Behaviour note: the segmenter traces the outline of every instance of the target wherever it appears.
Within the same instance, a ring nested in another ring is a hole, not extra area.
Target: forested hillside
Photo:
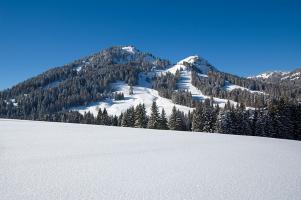
[[[10,118],[93,124],[100,124],[116,126],[212,132],[218,132],[228,134],[241,134],[294,139],[301,140],[300,102],[301,92],[299,70],[283,75],[279,79],[273,78],[264,79],[257,77],[245,78],[220,71],[206,60],[197,56],[191,56],[173,65],[170,61],[156,57],[149,53],[144,53],[131,46],[124,47],[118,46],[109,48],[90,56],[85,57],[60,67],[54,68],[42,74],[20,83],[9,89],[0,92],[0,118]],[[120,90],[113,85],[117,83],[122,83],[124,87]],[[119,104],[123,106],[121,111],[119,107],[110,109]],[[79,107],[83,107],[85,112],[79,112]],[[89,112],[93,108],[95,112]]]

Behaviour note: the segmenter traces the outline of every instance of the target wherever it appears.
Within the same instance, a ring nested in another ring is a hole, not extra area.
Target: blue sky
[[[205,58],[220,70],[243,76],[251,75],[270,70],[291,70],[301,66],[301,1],[255,1],[199,1],[195,0],[175,1],[154,0],[150,1],[117,1],[75,1],[54,1],[20,1],[10,0],[5,2],[0,0],[0,89],[4,89],[53,67],[59,66],[113,45],[134,45],[139,49],[170,60],[175,62],[187,56],[197,54]]]

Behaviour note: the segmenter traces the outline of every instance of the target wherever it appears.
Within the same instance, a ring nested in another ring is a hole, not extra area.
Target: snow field
[[[255,137],[169,131],[126,128],[88,125],[11,120],[0,120],[0,193],[1,199],[10,200],[49,200],[58,199],[62,200],[101,199],[124,199],[133,200],[137,199],[176,200],[180,199],[199,200],[222,200],[226,199],[239,200],[243,199],[256,200],[281,200],[285,199],[294,200],[300,199],[301,193],[300,187],[301,183],[301,155],[301,143],[297,141]]]

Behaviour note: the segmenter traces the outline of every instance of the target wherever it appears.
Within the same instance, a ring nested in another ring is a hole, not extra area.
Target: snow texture
[[[95,200],[110,200],[114,199],[131,200],[178,200],[182,199],[197,200],[240,200],[244,199],[253,200],[299,200],[301,195],[300,187],[301,183],[301,142],[295,141],[247,136],[237,136],[217,134],[195,133],[112,127],[88,125],[23,121],[11,120],[0,120],[0,197],[4,200],[80,200],[84,199]]]
[[[195,67],[202,72],[202,74],[207,75],[209,70],[216,70],[214,67],[209,64],[207,60],[204,59],[199,57],[200,56],[190,56],[180,61],[175,65],[168,69],[167,72],[169,72],[175,74],[177,70],[187,70],[187,66],[186,65],[187,63]]]
[[[223,88],[227,90],[227,91],[231,91],[235,89],[246,90],[251,93],[256,93],[265,94],[265,93],[261,91],[257,91],[251,90],[249,89],[238,85],[232,84],[228,82],[226,82],[226,86]]]
[[[132,46],[126,46],[121,48],[129,53],[133,54],[137,52],[137,50]]]
[[[148,76],[143,73],[139,73],[139,81],[138,86],[133,86],[133,95],[129,95],[129,85],[125,84],[123,81],[119,81],[113,84],[112,85],[114,91],[120,93],[121,91],[124,95],[125,99],[116,101],[112,99],[107,99],[107,100],[91,104],[87,106],[72,108],[71,110],[79,111],[82,115],[83,114],[90,111],[94,116],[98,116],[97,115],[99,108],[104,109],[105,107],[110,115],[115,115],[119,116],[120,114],[124,112],[132,106],[136,106],[140,104],[144,103],[146,108],[147,114],[150,115],[151,111],[151,106],[153,101],[156,101],[158,107],[161,112],[163,107],[168,117],[171,114],[173,106],[176,106],[176,108],[186,113],[194,109],[184,106],[175,104],[169,99],[165,98],[159,96],[158,91],[150,88],[151,84],[146,80]]]
[[[280,79],[283,80],[290,79],[291,81],[299,79],[301,77],[301,73],[300,72],[296,72],[296,73],[291,74],[288,76],[286,76]]]
[[[289,73],[290,72],[275,71],[271,71],[273,72],[267,72],[254,76],[248,77],[246,78],[253,79],[263,79],[263,80],[271,78],[275,76],[283,76]]]

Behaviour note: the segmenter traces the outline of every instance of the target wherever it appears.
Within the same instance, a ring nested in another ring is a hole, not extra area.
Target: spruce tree
[[[170,130],[181,130],[183,129],[182,124],[183,126],[183,122],[182,120],[179,112],[176,108],[175,105],[172,110],[171,116],[170,116],[168,125]]]
[[[96,119],[96,123],[100,125],[103,125],[102,116],[103,114],[101,108],[99,108],[98,113]]]
[[[112,119],[111,125],[114,126],[118,126],[118,118],[115,114],[114,117]]]
[[[104,108],[102,115],[102,121],[104,125],[110,125],[111,121],[110,123],[110,117],[108,115],[106,108]]]
[[[130,107],[127,111],[127,116],[128,120],[127,118],[128,124],[129,127],[134,127],[135,125],[135,111],[134,107]]]
[[[160,129],[165,130],[169,129],[168,128],[168,123],[165,112],[164,108],[163,108],[161,113],[160,122]]]
[[[89,112],[84,114],[84,123],[89,124],[94,124],[95,123],[95,119],[92,113],[90,113],[90,110]]]
[[[157,105],[155,101],[153,101],[151,109],[151,114],[149,118],[148,124],[148,128],[153,129],[159,129],[160,127],[160,118],[158,109]]]
[[[135,122],[134,126],[137,128],[146,128],[147,126],[147,118],[146,113],[145,106],[144,104],[140,104],[136,106],[135,111]]]
[[[192,126],[192,131],[197,132],[199,132],[203,131],[204,126],[202,117],[203,115],[203,108],[202,104],[198,104],[196,108],[193,113]]]

